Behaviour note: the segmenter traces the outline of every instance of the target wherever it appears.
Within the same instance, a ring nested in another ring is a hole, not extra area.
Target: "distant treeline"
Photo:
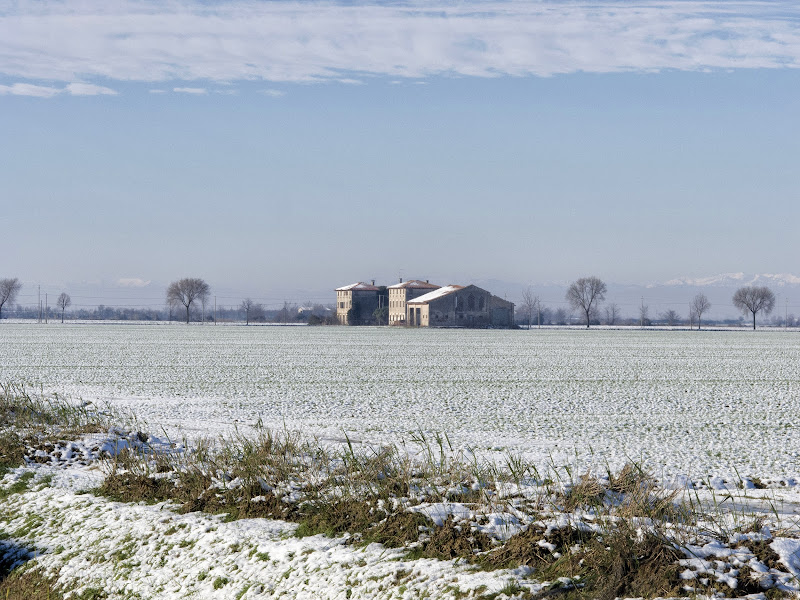
[[[622,317],[606,312],[601,315],[599,310],[591,319],[591,325],[634,326],[697,326],[697,319],[690,319],[683,315],[679,315],[674,311],[668,311],[663,314],[652,317]],[[574,326],[586,324],[583,316],[563,308],[552,309],[542,306],[540,314],[533,312],[531,320],[531,327],[544,326]],[[787,316],[775,314],[758,320],[761,326],[784,327],[800,327],[800,319],[791,314]],[[747,320],[743,315],[737,318],[717,319],[703,319],[703,325],[716,326],[743,326],[748,324]],[[528,314],[519,310],[515,315],[516,324],[524,329],[528,327]]]
[[[99,305],[97,307],[66,310],[64,314],[65,320],[109,320],[132,321],[185,321],[185,312],[168,308],[160,309],[136,307],[118,307]],[[300,307],[294,304],[286,303],[281,309],[264,309],[250,316],[249,323],[324,324],[336,324],[335,311],[322,305],[308,305]],[[10,308],[3,309],[2,319],[24,319],[61,320],[61,310],[54,307],[49,307],[40,311],[38,306],[29,306],[15,305]],[[247,322],[245,310],[240,307],[224,307],[218,306],[216,312],[216,321],[221,322]],[[204,309],[192,309],[191,316],[193,322],[207,321],[214,322],[215,317],[213,307]]]

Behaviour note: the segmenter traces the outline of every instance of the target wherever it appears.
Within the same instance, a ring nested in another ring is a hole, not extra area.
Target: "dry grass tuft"
[[[57,577],[48,575],[41,569],[28,569],[26,570],[16,570],[0,581],[0,599],[15,600],[63,600],[63,595],[56,586]]]

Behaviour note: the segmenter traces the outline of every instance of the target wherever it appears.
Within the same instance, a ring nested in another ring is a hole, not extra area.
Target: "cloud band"
[[[345,75],[421,78],[438,75],[473,76],[548,76],[560,73],[796,67],[800,64],[800,7],[788,2],[526,2],[521,1],[353,5],[242,0],[217,3],[89,0],[77,3],[42,0],[19,0],[9,9],[0,9],[0,73],[9,78],[70,82],[96,78],[106,81],[206,81],[226,82],[248,80],[291,82],[340,79]]]

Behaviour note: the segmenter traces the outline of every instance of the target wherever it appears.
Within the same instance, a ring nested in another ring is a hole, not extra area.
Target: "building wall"
[[[379,292],[376,290],[353,290],[352,308],[355,308],[357,322],[348,324],[354,325],[364,323],[372,320],[373,312],[379,307]]]
[[[337,289],[337,311],[336,313],[339,323],[343,325],[348,325],[347,316],[348,312],[352,306],[352,291],[350,290],[342,291]]]
[[[389,287],[389,325],[403,325],[407,324],[408,313],[407,312],[407,302],[413,299],[435,290],[439,286],[432,285],[428,287],[423,287],[415,285],[410,287]]]
[[[407,288],[389,288],[389,324],[391,325],[404,324],[406,319],[406,312],[407,292]]]
[[[504,300],[476,286],[471,285],[425,304],[418,305],[408,304],[409,319],[408,324],[413,326],[482,328],[491,327],[510,327],[513,323],[513,303]],[[416,312],[410,312],[419,309],[419,319]]]

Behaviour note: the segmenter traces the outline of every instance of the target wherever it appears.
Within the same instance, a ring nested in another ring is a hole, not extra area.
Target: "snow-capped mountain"
[[[725,273],[701,278],[683,277],[673,279],[663,283],[647,287],[668,286],[682,286],[701,287],[708,286],[721,287],[755,285],[777,286],[779,287],[800,285],[800,277],[788,273],[768,274],[748,274],[740,273]]]

